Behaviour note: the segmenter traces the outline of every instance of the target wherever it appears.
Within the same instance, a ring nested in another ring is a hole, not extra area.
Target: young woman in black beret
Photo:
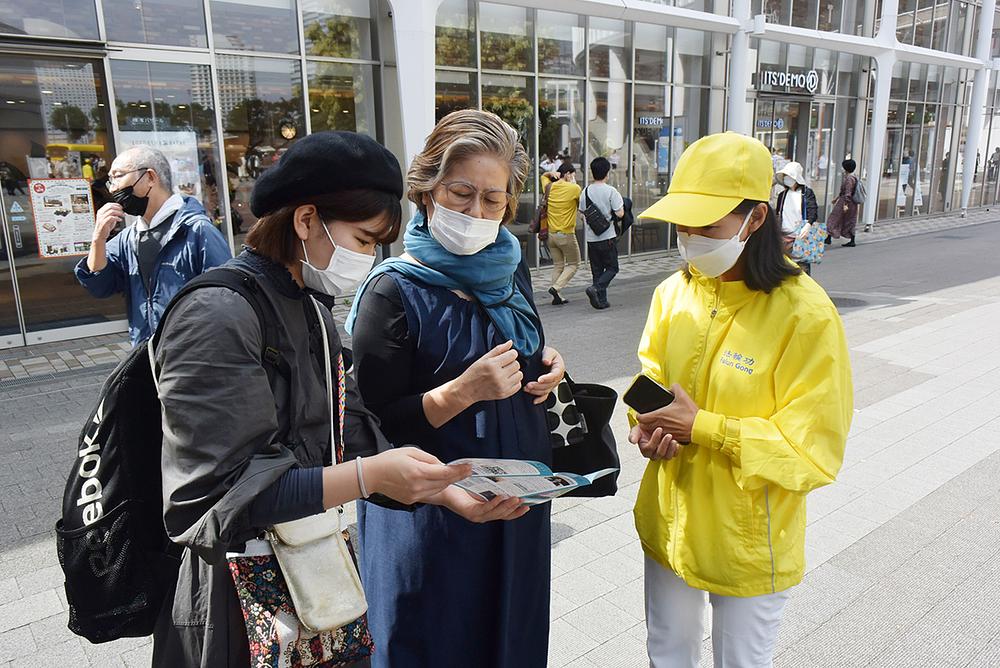
[[[362,496],[381,494],[382,503],[443,502],[440,491],[468,474],[467,467],[446,467],[431,453],[411,447],[392,448],[383,435],[377,419],[364,408],[351,377],[334,390],[336,403],[346,403],[342,437],[331,428],[320,317],[324,320],[333,367],[343,351],[329,308],[315,308],[313,298],[324,301],[353,289],[371,269],[377,244],[396,239],[401,217],[402,176],[396,158],[373,140],[353,133],[325,132],[302,138],[256,184],[250,206],[259,219],[248,234],[244,251],[227,265],[249,275],[277,318],[275,346],[286,369],[275,374],[272,359],[262,360],[262,326],[250,303],[234,291],[218,287],[199,288],[178,301],[165,320],[154,357],[162,410],[164,524],[171,539],[184,548],[177,584],[154,633],[153,665],[166,667],[247,668],[251,663],[246,625],[225,555],[241,551],[274,524],[317,514]],[[331,438],[347,453],[342,464],[331,463]]]

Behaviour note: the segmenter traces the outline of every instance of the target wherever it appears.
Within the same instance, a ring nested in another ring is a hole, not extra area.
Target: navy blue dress
[[[528,668],[547,665],[550,574],[550,505],[541,505],[515,521],[474,524],[439,506],[424,505],[410,512],[390,510],[363,502],[359,503],[360,565],[369,607],[369,622],[376,646],[373,668],[474,666],[478,668]],[[422,410],[421,394],[460,376],[473,362],[504,341],[480,306],[445,289],[423,284],[397,274],[385,274],[375,278],[361,300],[354,338],[355,370],[365,405],[381,418],[383,431],[395,445],[413,444],[447,462],[464,457],[515,458],[551,462],[551,453],[543,408],[532,404],[533,397],[522,391],[509,399],[477,403],[438,429],[431,428]],[[544,373],[539,354],[521,361],[526,383]],[[531,299],[530,280],[523,266],[516,277]]]

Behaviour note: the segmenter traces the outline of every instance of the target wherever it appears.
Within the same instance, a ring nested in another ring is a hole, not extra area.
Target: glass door
[[[4,250],[0,252],[0,345],[16,345],[20,342],[9,343],[17,310],[24,344],[121,331],[125,328],[124,300],[118,297],[96,300],[79,285],[72,270],[89,249],[96,204],[101,200],[101,183],[113,158],[103,63],[96,59],[0,55],[0,158],[0,185],[3,191]]]

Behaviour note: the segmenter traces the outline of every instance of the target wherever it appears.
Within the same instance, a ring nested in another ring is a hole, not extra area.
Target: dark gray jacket
[[[253,272],[281,322],[279,347],[290,368],[290,375],[268,374],[261,362],[262,334],[254,309],[239,295],[224,288],[201,288],[183,299],[170,313],[155,353],[159,394],[163,409],[163,490],[165,527],[171,539],[185,548],[171,609],[162,611],[154,636],[154,666],[220,668],[250,665],[244,622],[225,558],[226,551],[240,551],[245,541],[259,535],[266,527],[250,526],[248,508],[252,500],[291,467],[330,465],[330,432],[319,326],[313,306],[283,267],[247,251],[231,262]],[[364,408],[353,379],[348,377],[345,446],[351,458],[390,448],[378,427],[378,420]],[[323,308],[334,361],[343,347],[329,311]]]

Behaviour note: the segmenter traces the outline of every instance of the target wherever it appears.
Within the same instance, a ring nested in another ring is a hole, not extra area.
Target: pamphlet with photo
[[[547,466],[539,462],[525,460],[468,458],[454,461],[449,464],[472,464],[472,476],[455,484],[475,497],[488,501],[498,496],[519,497],[527,505],[536,505],[550,501],[575,489],[589,485],[596,480],[618,469],[605,469],[584,475],[554,472]]]

